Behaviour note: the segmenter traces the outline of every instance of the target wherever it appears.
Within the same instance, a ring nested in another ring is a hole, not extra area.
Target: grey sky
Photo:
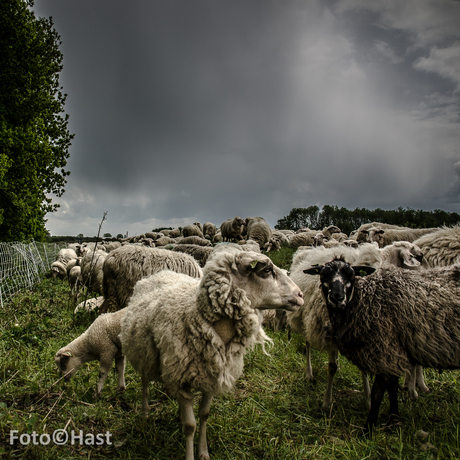
[[[48,215],[47,227],[53,235],[95,235],[104,211],[108,213],[101,232],[138,234],[160,226],[181,226],[194,221],[220,223],[231,217],[263,216],[272,226],[293,208],[317,205],[394,209],[400,206],[430,210],[437,208],[460,213],[460,0],[409,0],[401,1],[346,0],[330,1],[270,0],[121,1],[115,0],[36,0],[34,9],[38,16],[51,16],[61,38],[65,64],[60,80],[68,97],[65,110],[70,116],[69,130],[75,135],[67,168],[72,171],[58,212]]]

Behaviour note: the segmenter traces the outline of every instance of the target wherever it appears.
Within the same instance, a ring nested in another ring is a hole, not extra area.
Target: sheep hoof
[[[120,386],[122,387],[118,387],[117,390],[117,394],[123,393],[126,389],[126,386]]]

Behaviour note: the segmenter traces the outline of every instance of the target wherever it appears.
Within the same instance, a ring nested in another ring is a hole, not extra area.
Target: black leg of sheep
[[[371,392],[371,406],[366,423],[365,434],[371,434],[373,429],[377,423],[381,403],[384,397],[385,391],[388,391],[390,406],[389,419],[387,423],[387,426],[392,424],[399,415],[397,396],[398,394],[398,377],[380,374],[376,374],[374,382]]]

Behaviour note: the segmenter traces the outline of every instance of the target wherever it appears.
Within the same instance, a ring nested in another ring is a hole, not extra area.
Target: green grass
[[[294,335],[289,341],[287,331],[266,331],[274,341],[267,357],[258,347],[246,356],[244,373],[233,392],[213,402],[208,423],[208,440],[211,459],[368,459],[377,460],[400,459],[435,459],[460,458],[459,432],[460,404],[459,371],[443,372],[425,370],[426,381],[432,392],[412,402],[400,396],[401,425],[390,431],[384,429],[385,415],[389,405],[386,397],[382,408],[379,428],[371,439],[361,437],[361,427],[366,418],[360,373],[342,357],[335,381],[332,407],[324,412],[321,407],[327,380],[327,355],[314,351],[312,361],[316,383],[307,381],[304,375],[305,359],[301,337]],[[183,459],[186,452],[176,401],[170,399],[159,384],[152,384],[150,394],[151,416],[145,423],[140,415],[141,391],[140,377],[128,364],[126,371],[127,391],[122,395],[116,395],[117,377],[115,369],[109,375],[100,400],[94,402],[92,395],[98,375],[98,362],[86,363],[70,382],[61,381],[54,363],[55,352],[83,332],[93,320],[88,315],[74,317],[67,284],[57,279],[46,279],[31,291],[18,294],[0,313],[0,458],[17,459],[97,459],[108,458],[133,459]],[[68,432],[82,430],[85,435],[111,433],[110,444],[89,446],[78,443],[55,446],[52,441],[48,446],[10,444],[10,430],[17,430],[18,434],[51,435],[54,430],[66,428]],[[284,249],[271,255],[277,264],[289,268],[292,251]],[[428,439],[421,441],[414,435],[420,430],[428,432]]]

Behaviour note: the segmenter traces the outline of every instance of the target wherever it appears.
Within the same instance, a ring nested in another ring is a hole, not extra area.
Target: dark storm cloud
[[[36,0],[34,9],[39,16],[52,16],[63,42],[64,68],[60,79],[68,96],[66,110],[70,115],[70,130],[76,134],[68,166],[72,173],[58,213],[48,215],[51,234],[95,234],[104,210],[108,212],[103,232],[136,234],[161,225],[179,226],[195,221],[221,223],[230,216],[263,215],[272,225],[296,206],[335,204],[348,207],[389,208],[404,206],[428,209],[438,207],[458,211],[458,203],[451,201],[451,186],[457,178],[453,165],[459,160],[458,88],[460,72],[455,56],[458,51],[460,3],[432,0],[400,2],[368,2],[363,0],[315,1],[211,1],[125,2],[80,0],[67,2]]]

